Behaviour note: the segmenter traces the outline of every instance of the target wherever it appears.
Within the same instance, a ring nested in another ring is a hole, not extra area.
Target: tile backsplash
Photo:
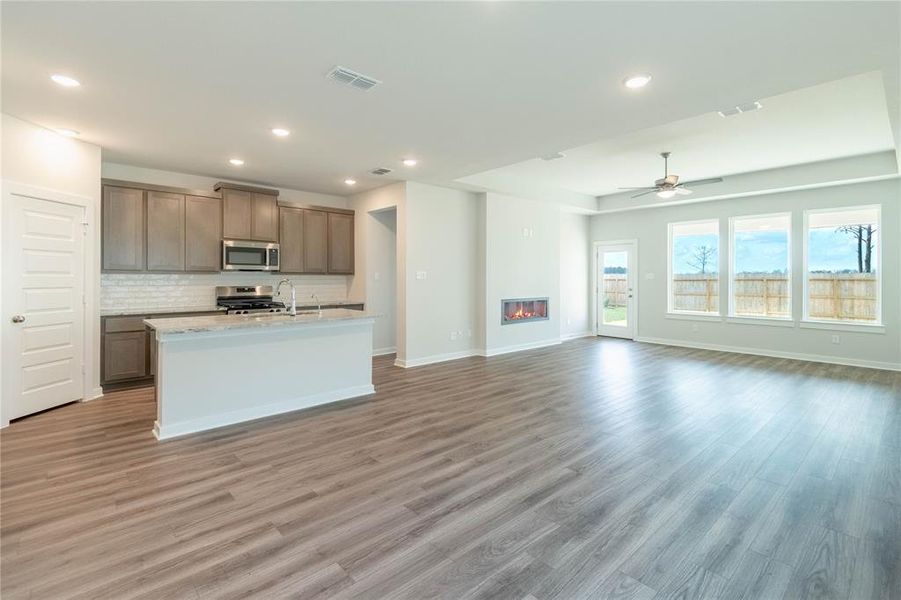
[[[263,273],[242,272],[236,273],[184,274],[106,274],[101,274],[101,310],[106,311],[126,309],[207,308],[215,305],[215,287],[230,285],[271,285],[275,287],[281,278],[277,275]],[[348,277],[341,275],[296,275],[289,277],[296,286],[298,303],[307,303],[314,292],[323,302],[348,300]],[[282,300],[288,299],[290,291],[283,287]]]

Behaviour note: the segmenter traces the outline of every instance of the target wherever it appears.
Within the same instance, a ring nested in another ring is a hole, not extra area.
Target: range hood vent
[[[327,77],[343,85],[346,85],[362,91],[367,91],[381,83],[381,81],[346,68],[341,66],[336,66],[333,70],[328,73]]]

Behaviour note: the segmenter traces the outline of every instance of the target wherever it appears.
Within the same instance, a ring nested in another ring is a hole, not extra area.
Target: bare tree
[[[858,272],[863,273],[872,273],[872,253],[875,241],[874,236],[876,229],[871,223],[867,225],[846,225],[838,227],[836,231],[848,234],[855,238],[857,243],[857,252]]]
[[[698,270],[699,274],[706,274],[708,265],[712,265],[715,259],[716,253],[716,248],[711,246],[701,245],[694,249],[693,258],[686,263]]]

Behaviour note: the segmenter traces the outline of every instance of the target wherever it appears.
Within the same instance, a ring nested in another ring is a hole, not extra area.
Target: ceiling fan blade
[[[657,191],[657,188],[651,188],[647,190],[649,191],[645,191],[641,193],[631,196],[632,199],[647,195],[653,193]]]
[[[689,189],[682,186],[678,186],[674,188],[673,188],[676,193],[676,194],[683,195],[690,195],[693,191]]]
[[[700,185],[704,185],[722,182],[724,178],[718,177],[712,178],[692,181],[683,183],[686,186],[690,186],[694,187]]]
[[[616,189],[629,191],[646,190],[652,190],[657,189],[656,186],[647,186],[643,187],[621,187]]]

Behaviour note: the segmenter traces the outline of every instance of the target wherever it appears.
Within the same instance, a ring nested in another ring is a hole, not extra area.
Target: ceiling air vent
[[[366,91],[381,83],[381,81],[340,66],[336,66],[332,71],[328,73],[327,77],[343,85],[346,85],[364,91]]]
[[[718,114],[722,117],[727,117],[758,110],[762,108],[762,104],[758,101],[748,103],[718,111]]]
[[[563,158],[565,157],[565,154],[559,152],[555,152],[538,157],[544,161],[551,161]]]
[[[369,172],[373,175],[379,175],[377,176],[385,175],[393,171],[391,170],[393,169],[383,168],[377,168]]]

